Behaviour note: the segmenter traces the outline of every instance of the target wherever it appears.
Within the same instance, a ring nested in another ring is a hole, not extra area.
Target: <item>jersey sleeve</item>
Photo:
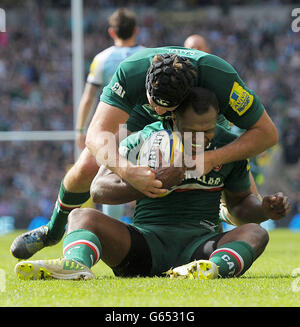
[[[103,85],[104,84],[103,79],[103,63],[102,65],[100,58],[99,60],[99,56],[95,56],[91,64],[89,69],[89,73],[87,78],[87,82],[93,84],[97,86]]]
[[[231,122],[237,126],[244,129],[248,129],[256,123],[264,112],[264,108],[259,98],[254,91],[248,88],[233,67],[223,59],[213,55],[207,55],[201,59],[200,78],[200,85],[209,89],[216,93],[219,103],[221,113]]]
[[[147,98],[146,94],[145,85],[146,72],[149,65],[149,60],[147,59],[134,60],[135,54],[121,62],[113,76],[109,84],[104,88],[100,98],[100,100],[106,103],[119,108],[125,111],[130,115],[133,108],[138,104],[147,103]]]
[[[114,74],[109,84],[105,86],[102,93],[100,97],[100,101],[102,101],[108,104],[119,108],[123,110],[129,114],[131,113],[132,109],[135,105],[129,98],[126,88],[127,81],[126,80],[126,74],[121,63],[117,70]]]
[[[250,167],[249,162],[248,160],[244,160],[240,161],[237,161],[233,163],[233,168],[230,174],[229,174],[224,182],[224,188],[232,192],[239,192],[247,190],[250,186],[251,184],[249,175],[250,171]]]

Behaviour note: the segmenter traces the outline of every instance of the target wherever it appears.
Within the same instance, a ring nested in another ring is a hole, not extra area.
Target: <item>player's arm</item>
[[[203,58],[205,62],[202,74],[203,78],[201,81],[202,85],[214,91],[218,99],[221,111],[228,120],[237,126],[247,131],[233,142],[225,146],[214,151],[207,151],[205,154],[205,174],[216,166],[256,156],[274,145],[278,142],[278,133],[274,124],[266,111],[257,94],[252,90],[248,88],[233,67],[229,63],[216,56],[210,55]]]
[[[232,169],[230,173],[226,178],[224,182],[224,190],[223,195],[226,203],[226,207],[231,217],[229,220],[235,225],[241,225],[247,223],[260,223],[266,220],[271,219],[277,220],[286,216],[290,210],[290,206],[287,197],[281,193],[277,193],[273,195],[266,196],[262,198],[255,190],[256,194],[252,190],[250,179],[250,166],[247,160],[232,163]]]
[[[103,166],[101,166],[98,172],[91,185],[90,191],[93,202],[97,203],[106,204],[110,204],[112,205],[126,203],[143,198],[145,195],[135,189],[129,184],[111,171]]]
[[[133,83],[136,81],[127,81],[126,76],[127,71],[123,61],[120,65],[109,84],[104,88],[98,105],[87,132],[86,145],[90,152],[96,159],[99,166],[103,165],[126,181],[139,191],[150,197],[154,198],[168,191],[162,188],[162,183],[155,176],[155,172],[149,167],[138,167],[133,165],[126,159],[119,155],[118,147],[118,143],[114,135],[118,132],[120,124],[124,124],[128,119],[136,100],[135,98],[136,94],[130,95],[132,92],[125,90],[125,86]],[[136,90],[136,84],[132,89]]]
[[[227,207],[231,215],[237,218],[239,224],[252,223],[260,223],[269,219],[278,220],[283,218],[289,213],[290,209],[290,205],[287,197],[282,194],[281,192],[266,196],[261,200],[248,189],[244,191],[238,192],[232,192],[228,190],[224,190],[224,194],[226,201]]]
[[[88,82],[87,82],[79,104],[76,125],[76,138],[77,146],[82,150],[85,146],[85,132],[84,132],[87,120],[94,101],[96,94],[99,89],[99,87],[95,85]]]
[[[135,166],[126,159],[119,155],[118,149],[119,145],[115,134],[119,131],[119,126],[123,124],[127,121],[129,114],[123,110],[119,108],[100,101],[100,102],[89,126],[86,139],[86,145],[91,153],[96,159],[99,166],[103,165],[126,181],[139,191],[150,197],[154,198],[162,194],[167,192],[167,190],[162,188],[162,182],[157,179],[154,170],[149,167]]]
[[[277,130],[275,126],[265,110],[259,119],[253,126],[249,127],[247,131],[234,141],[231,143],[223,147],[213,151],[207,151],[205,154],[205,173],[209,172],[212,168],[218,166],[218,165],[240,160],[247,158],[254,157],[269,148],[273,146],[277,143],[278,139],[278,135]]]

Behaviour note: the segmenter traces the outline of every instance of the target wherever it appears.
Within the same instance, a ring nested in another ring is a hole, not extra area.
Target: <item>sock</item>
[[[235,241],[228,243],[224,244],[213,252],[210,257],[209,260],[215,263],[219,268],[219,274],[222,278],[231,277],[236,277],[242,275],[246,270],[250,268],[254,260],[254,251],[252,247],[248,243],[241,241]]]
[[[92,232],[88,230],[82,229],[78,229],[66,235],[64,239],[63,246],[63,254],[65,258],[69,259],[73,259],[85,265],[90,268],[99,261],[102,251],[102,247],[100,241],[96,235]]]
[[[58,198],[55,205],[50,221],[47,225],[49,229],[49,238],[52,240],[60,240],[63,236],[65,231],[65,227],[67,223],[68,215],[73,209],[78,208],[90,198],[90,192],[76,193],[68,192],[65,188],[62,180],[60,187]]]

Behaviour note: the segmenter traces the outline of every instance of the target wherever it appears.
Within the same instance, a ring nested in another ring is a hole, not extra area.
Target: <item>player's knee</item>
[[[82,176],[86,179],[92,180],[94,178],[98,171],[99,167],[97,164],[96,159],[85,150],[85,153],[81,155],[72,168],[74,177],[75,176]]]
[[[68,232],[79,229],[86,229],[88,225],[90,225],[92,220],[93,220],[92,210],[87,208],[79,208],[72,210],[68,217]]]
[[[269,241],[269,235],[267,231],[264,228],[257,224],[253,223],[247,225],[250,241],[251,244],[255,251],[257,256],[258,256],[263,252]]]

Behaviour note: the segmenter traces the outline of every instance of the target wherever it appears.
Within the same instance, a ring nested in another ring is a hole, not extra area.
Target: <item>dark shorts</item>
[[[121,263],[121,264],[116,267],[112,268],[115,275],[121,277],[134,277],[139,276],[143,277],[150,276],[165,276],[163,273],[167,271],[168,269],[188,263],[194,260],[204,259],[207,260],[212,252],[217,248],[217,244],[221,237],[227,233],[207,233],[198,237],[195,241],[193,237],[193,241],[183,244],[184,251],[178,251],[178,247],[169,244],[163,240],[156,241],[152,231],[144,233],[140,228],[128,224],[128,229],[131,236],[131,247],[127,255]],[[151,244],[151,239],[156,245]],[[186,239],[191,239],[190,236]]]

